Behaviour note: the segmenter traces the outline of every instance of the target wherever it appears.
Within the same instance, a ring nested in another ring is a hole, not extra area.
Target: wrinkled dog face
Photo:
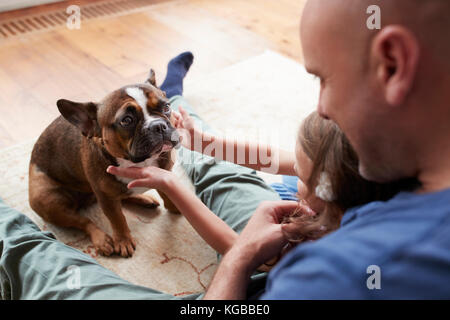
[[[103,125],[102,135],[106,147],[111,154],[118,158],[129,160],[135,163],[141,162],[164,151],[168,151],[179,143],[179,136],[176,130],[172,125],[170,121],[171,115],[171,110],[168,100],[162,92],[156,88],[150,85],[143,84],[124,87],[113,94],[107,101],[111,101],[117,105],[114,116],[106,116],[108,122]],[[109,114],[112,110],[104,110]],[[104,118],[100,114],[99,119]]]
[[[179,135],[170,122],[171,112],[170,104],[165,97],[150,89],[142,86],[138,87],[126,87],[125,92],[136,101],[138,105],[133,108],[127,107],[125,113],[119,116],[118,122],[120,127],[130,131],[136,124],[133,136],[133,141],[130,148],[130,160],[134,162],[140,162],[146,159],[149,155],[152,156],[163,151],[169,150],[177,145],[179,141]]]
[[[168,151],[179,144],[179,136],[171,121],[171,110],[169,102],[164,93],[156,87],[153,70],[151,72],[148,80],[143,84],[127,86],[113,92],[98,104],[92,103],[81,104],[59,99],[57,104],[62,115],[70,122],[80,128],[84,135],[90,137],[96,136],[102,138],[105,147],[112,156],[138,163],[158,155],[162,152]]]

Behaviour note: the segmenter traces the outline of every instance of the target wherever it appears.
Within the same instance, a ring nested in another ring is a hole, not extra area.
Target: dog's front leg
[[[104,213],[108,218],[112,226],[113,231],[114,251],[115,253],[119,254],[123,257],[130,257],[133,255],[136,248],[136,242],[132,237],[129,229],[124,215],[122,211],[121,203],[121,199],[112,199],[106,195],[101,193],[96,193],[98,201]]]

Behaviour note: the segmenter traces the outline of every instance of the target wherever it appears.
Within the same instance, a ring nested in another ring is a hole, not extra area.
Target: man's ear
[[[411,31],[402,26],[393,25],[382,29],[375,37],[372,43],[371,56],[376,66],[376,76],[384,91],[385,98],[389,105],[396,106],[403,104],[410,92],[414,84],[416,78],[420,56],[420,47],[417,39]]]
[[[58,108],[63,117],[72,124],[79,128],[83,135],[91,139],[94,136],[100,136],[100,130],[97,121],[97,104],[92,102],[84,103],[78,103],[63,99],[59,99],[57,103]]]
[[[148,76],[148,77],[146,81],[146,83],[148,83],[156,87],[156,78],[155,71],[152,69],[151,68]]]

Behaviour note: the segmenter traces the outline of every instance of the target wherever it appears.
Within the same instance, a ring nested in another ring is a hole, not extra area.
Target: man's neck
[[[418,178],[422,185],[418,192],[421,193],[429,193],[441,191],[446,189],[450,189],[450,132],[448,134],[442,137],[441,141],[434,143],[435,148],[434,150],[424,154],[424,160],[422,168],[419,173]],[[445,141],[443,141],[443,137],[446,137]]]

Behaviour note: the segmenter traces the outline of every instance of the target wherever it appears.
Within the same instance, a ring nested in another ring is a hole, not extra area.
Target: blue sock
[[[166,77],[163,83],[160,87],[161,90],[165,91],[168,98],[178,95],[182,95],[183,91],[183,80],[186,74],[191,66],[193,62],[194,57],[191,52],[184,52],[171,60],[168,65]]]

